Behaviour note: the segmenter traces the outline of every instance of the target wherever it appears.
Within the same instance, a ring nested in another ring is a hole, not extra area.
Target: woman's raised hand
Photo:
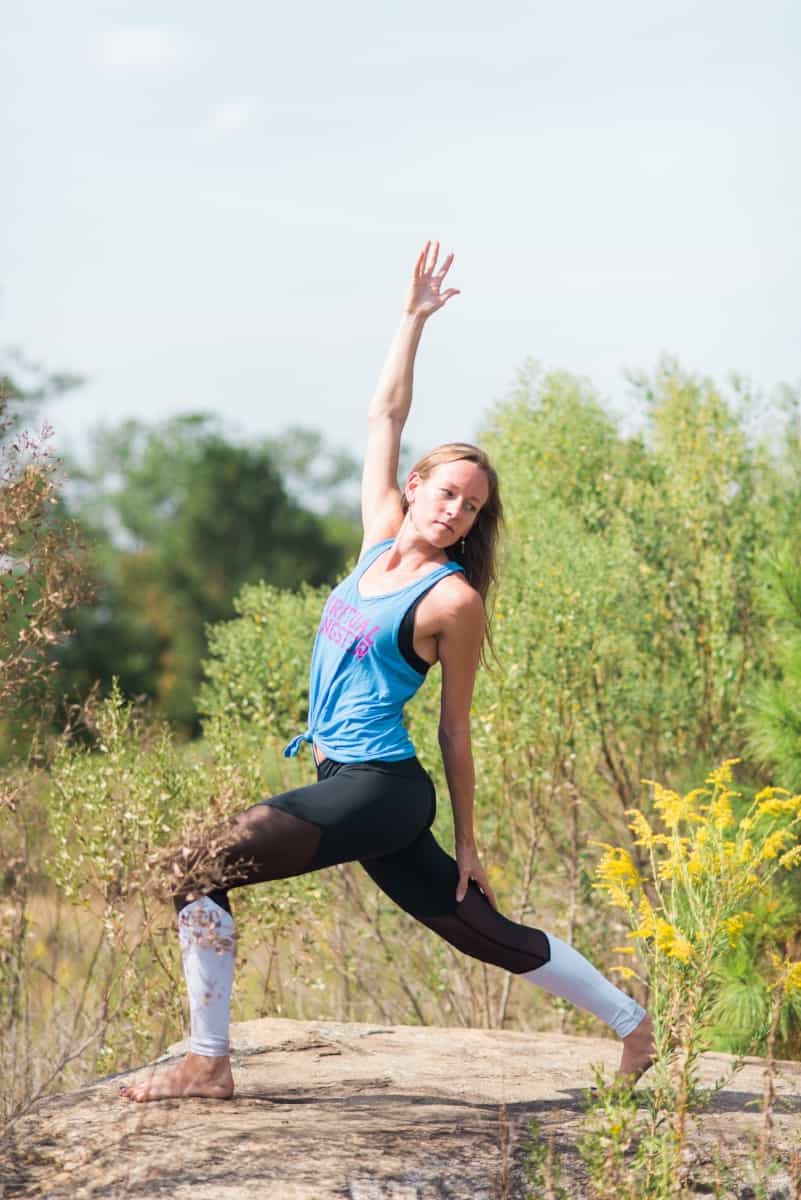
[[[432,243],[428,241],[418,257],[407,297],[405,310],[408,315],[421,317],[425,319],[442,307],[451,297],[459,294],[459,290],[452,288],[442,291],[442,285],[453,260],[453,254],[447,255],[439,269],[437,267],[440,247],[439,242]]]

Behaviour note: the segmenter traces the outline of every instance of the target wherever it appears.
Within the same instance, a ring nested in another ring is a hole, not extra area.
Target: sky
[[[801,7],[776,0],[606,0],[338,3],[229,1],[33,0],[5,8],[0,26],[0,131],[4,180],[0,193],[0,346],[16,346],[51,369],[79,372],[87,383],[46,409],[59,445],[79,453],[94,426],[133,417],[152,422],[189,410],[215,412],[234,435],[253,439],[301,423],[359,454],[363,445],[366,412],[418,249],[429,236],[456,254],[449,281],[463,292],[429,322],[420,351],[408,438],[421,452],[444,440],[476,439],[492,403],[507,394],[526,358],[590,378],[615,413],[631,417],[635,403],[626,372],[652,369],[663,352],[721,381],[734,370],[763,390],[801,378],[798,311],[801,253]]]

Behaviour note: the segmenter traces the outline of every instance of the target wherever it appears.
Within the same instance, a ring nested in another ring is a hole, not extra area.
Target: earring
[[[465,541],[464,536],[461,540],[461,554],[464,555],[465,551]]]

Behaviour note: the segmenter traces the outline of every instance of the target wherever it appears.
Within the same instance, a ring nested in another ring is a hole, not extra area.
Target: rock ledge
[[[563,1183],[577,1200],[586,1195],[584,1175],[575,1147],[584,1089],[591,1085],[593,1063],[613,1071],[619,1056],[618,1044],[608,1040],[547,1034],[263,1019],[234,1026],[236,1096],[229,1102],[202,1100],[169,1101],[137,1106],[117,1097],[119,1083],[143,1076],[141,1071],[108,1078],[73,1093],[49,1098],[17,1124],[0,1157],[0,1197],[173,1199],[178,1200],[423,1200],[523,1200],[529,1195],[524,1162],[530,1122],[535,1119],[563,1162]],[[749,1058],[714,1101],[693,1138],[704,1158],[722,1140],[726,1157],[747,1161],[759,1131],[763,1061]],[[780,1066],[775,1132],[778,1151],[787,1154],[796,1143],[801,1107],[801,1063]],[[702,1066],[705,1084],[731,1071],[733,1060],[724,1055],[706,1055]],[[183,1044],[171,1048],[160,1064],[182,1051]],[[788,1195],[776,1180],[775,1196]]]

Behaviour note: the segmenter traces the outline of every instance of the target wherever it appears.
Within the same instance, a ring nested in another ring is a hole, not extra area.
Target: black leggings
[[[551,958],[548,938],[543,932],[517,924],[497,913],[472,881],[462,903],[455,902],[458,874],[456,862],[439,845],[430,830],[437,804],[432,781],[415,757],[397,762],[373,761],[347,765],[326,758],[318,767],[318,783],[281,794],[247,810],[236,820],[236,838],[221,861],[225,884],[208,895],[229,912],[228,889],[302,874],[337,864],[358,860],[377,885],[405,911],[464,953],[519,974],[539,968]],[[179,911],[189,900],[180,895],[174,900]]]

